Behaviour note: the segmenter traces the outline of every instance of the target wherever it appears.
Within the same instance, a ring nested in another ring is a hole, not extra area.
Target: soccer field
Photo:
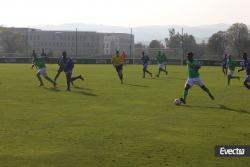
[[[198,87],[193,87],[190,91],[187,101],[187,105],[177,106],[173,104],[174,99],[181,96],[187,75],[186,67],[176,66],[168,66],[169,74],[166,78],[163,72],[159,78],[150,78],[142,79],[142,67],[138,65],[125,65],[124,70],[124,85],[120,84],[117,74],[112,65],[75,65],[74,75],[83,74],[85,81],[76,81],[71,93],[66,91],[65,75],[62,73],[58,80],[58,87],[54,90],[51,84],[44,80],[45,87],[38,87],[39,83],[35,75],[37,70],[31,70],[31,65],[25,64],[0,64],[0,167],[113,167],[143,167],[147,166],[158,167],[164,166],[177,167],[245,167],[250,166],[250,158],[221,158],[215,157],[214,152],[215,145],[250,145],[250,93],[243,85],[244,72],[240,73],[242,81],[232,80],[229,88],[219,67],[202,67],[200,71],[201,77],[216,98],[214,102]],[[48,65],[48,75],[54,78],[58,65]],[[149,70],[156,74],[158,67],[151,65]]]

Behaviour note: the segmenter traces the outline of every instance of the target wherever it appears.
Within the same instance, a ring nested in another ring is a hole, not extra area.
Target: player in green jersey
[[[191,52],[189,52],[187,56],[188,61],[187,59],[188,74],[188,78],[186,82],[183,94],[183,97],[181,98],[180,99],[182,103],[186,104],[186,100],[188,93],[189,89],[194,85],[197,85],[201,87],[201,89],[205,91],[213,101],[214,99],[214,97],[209,90],[205,85],[203,81],[200,79],[199,74],[199,70],[201,66],[200,65],[198,61],[193,59],[193,53]]]
[[[156,77],[160,77],[159,76],[161,72],[161,71],[165,72],[166,76],[168,73],[165,68],[165,64],[166,60],[165,61],[165,56],[162,55],[160,51],[159,50],[157,57],[156,57],[158,65],[158,75],[157,73]]]
[[[44,84],[42,80],[41,75],[47,80],[52,83],[54,87],[56,86],[56,82],[54,82],[49,76],[48,78],[45,62],[45,57],[38,57],[33,49],[33,52],[32,57],[33,55],[32,70],[34,67],[38,68],[37,77],[40,82],[40,86],[43,86]]]
[[[231,55],[228,56],[227,65],[227,70],[228,68],[227,76],[228,80],[227,78],[228,84],[229,87],[230,83],[231,78],[232,79],[236,79],[240,80],[240,77],[238,76],[233,76],[236,66],[236,62],[233,60]]]

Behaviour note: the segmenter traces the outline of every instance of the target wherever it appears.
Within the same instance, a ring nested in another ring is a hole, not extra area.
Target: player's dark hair
[[[187,56],[188,55],[189,56],[193,56],[193,52],[188,52]]]

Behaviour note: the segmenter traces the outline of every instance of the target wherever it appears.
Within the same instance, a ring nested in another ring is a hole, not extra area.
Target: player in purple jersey
[[[141,59],[143,66],[143,78],[145,78],[145,74],[148,73],[152,78],[152,73],[148,71],[148,68],[147,70],[149,63],[150,59],[149,58],[147,55],[146,56],[144,52],[142,52],[142,56]]]
[[[224,56],[224,58],[222,62],[222,72],[225,74],[223,75],[227,75],[227,61],[228,57],[226,53]]]
[[[61,56],[60,58],[59,56],[57,63],[59,66],[59,68],[55,77],[54,79],[55,83],[61,73],[64,71],[64,67],[62,66],[64,66],[63,61],[63,56]],[[72,87],[74,85],[73,82],[74,81],[71,81]]]
[[[243,57],[242,68],[237,71],[239,72],[245,70],[246,72],[246,78],[244,82],[245,87],[249,89],[250,89],[250,59],[249,61],[247,53],[244,53],[242,57]]]
[[[79,75],[76,77],[72,77],[72,72],[74,67],[74,63],[72,59],[69,57],[67,57],[67,53],[65,51],[61,54],[63,54],[62,59],[62,64],[64,73],[65,71],[67,82],[67,91],[68,91],[72,90],[70,88],[70,83],[71,83],[76,80],[79,79],[84,80],[84,78],[80,75]]]

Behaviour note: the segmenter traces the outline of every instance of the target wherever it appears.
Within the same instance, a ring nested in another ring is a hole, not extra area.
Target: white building
[[[118,50],[121,52],[119,53],[125,52],[127,56],[128,54],[130,58],[133,55],[129,55],[133,52],[134,44],[134,36],[129,34],[121,33],[105,33],[104,36],[104,55],[113,55]]]
[[[20,33],[25,36],[31,49],[39,53],[44,49],[46,53],[50,56],[59,56],[63,51],[67,51],[67,53],[71,56],[94,58],[95,57],[109,57],[114,54],[115,54],[116,50],[124,51],[128,56],[132,52],[134,45],[134,36],[129,34],[117,33],[101,33],[93,32],[77,31],[79,32],[73,31],[43,31],[38,29],[24,28],[9,28],[10,30],[15,32]]]

